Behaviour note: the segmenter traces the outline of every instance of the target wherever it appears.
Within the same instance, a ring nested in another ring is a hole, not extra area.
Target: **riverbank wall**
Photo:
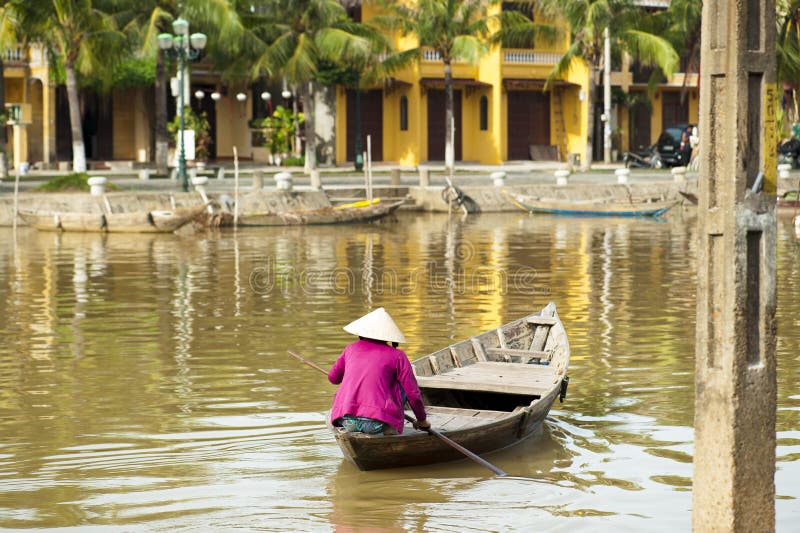
[[[459,188],[468,201],[481,212],[495,212],[520,211],[519,207],[512,204],[504,191],[515,194],[522,194],[542,199],[571,201],[604,200],[611,202],[624,202],[648,200],[683,200],[681,193],[696,194],[696,179],[686,183],[667,182],[623,184],[571,184],[563,186],[538,184],[534,185],[516,185],[508,187],[486,186],[465,186]],[[442,187],[411,187],[409,193],[415,207],[421,211],[446,212],[450,209],[459,209]]]
[[[514,185],[507,187],[498,187],[491,185],[465,185],[459,188],[480,212],[512,212],[520,209],[509,202],[504,191],[556,200],[587,200],[600,198],[610,201],[628,202],[632,199],[669,200],[683,200],[681,193],[696,194],[696,179],[682,183],[666,181],[624,184],[598,183],[578,183],[561,186],[548,184]],[[121,213],[169,209],[203,204],[204,200],[199,192],[172,192],[162,191],[118,191],[95,197],[87,193],[19,193],[19,210],[45,212]],[[245,212],[279,212],[314,209],[364,198],[364,189],[359,187],[338,187],[323,191],[309,188],[298,188],[292,191],[269,189],[254,190],[246,189],[240,195],[240,211]],[[446,212],[459,206],[449,202],[442,186],[382,186],[374,188],[374,196],[387,201],[404,198],[406,202],[404,209],[431,212]],[[0,196],[0,226],[10,226],[13,222],[13,195]],[[213,190],[208,192],[207,199],[233,210],[233,190]]]
[[[19,195],[18,210],[54,213],[78,212],[83,213],[125,213],[158,210],[164,210],[201,205],[206,201],[198,192],[188,192],[128,191],[126,192],[110,192],[101,196],[93,196],[88,193],[23,193]],[[313,190],[303,191],[293,191],[264,190],[256,192],[251,191],[240,194],[240,208],[245,212],[281,212],[297,210],[319,209],[330,205],[327,195],[322,191]],[[13,226],[13,197],[0,197],[0,226]],[[233,194],[225,193],[208,194],[208,199],[217,202],[221,205],[233,205]],[[18,225],[23,225],[22,221],[18,220]]]

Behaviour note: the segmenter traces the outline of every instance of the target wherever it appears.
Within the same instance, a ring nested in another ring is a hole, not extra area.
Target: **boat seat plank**
[[[526,322],[533,325],[549,326],[553,326],[558,322],[555,318],[536,315],[530,316],[525,319]]]
[[[543,349],[546,343],[547,338],[549,334],[551,327],[545,325],[537,326],[534,332],[533,339],[530,345],[529,349],[539,351]]]
[[[474,409],[439,406],[426,406],[426,412],[429,414],[443,414],[455,416],[461,416],[487,418],[495,418],[504,416],[509,414],[505,411],[499,411],[484,409]],[[409,414],[413,415],[412,411],[408,411]]]
[[[471,340],[473,347],[474,352],[478,361],[487,361],[488,359],[484,347],[476,337],[471,338]]]
[[[488,355],[501,356],[514,356],[526,359],[538,358],[539,359],[549,359],[550,355],[549,352],[537,350],[526,350],[503,348],[491,348],[485,351]]]
[[[477,362],[471,365],[432,376],[417,376],[418,385],[423,388],[458,390],[466,390],[526,395],[542,395],[548,392],[554,387],[558,380],[556,369],[549,366],[517,363],[487,362]]]
[[[428,415],[428,419],[434,428],[441,431],[455,431],[485,424],[494,420],[505,418],[512,415],[512,413],[503,411],[483,410],[456,408],[433,406],[427,406],[426,409]],[[407,414],[414,416],[412,411],[406,411]],[[406,423],[406,427],[411,428],[410,423]]]

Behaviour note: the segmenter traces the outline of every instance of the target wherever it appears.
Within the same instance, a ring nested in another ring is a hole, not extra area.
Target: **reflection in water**
[[[0,332],[5,340],[0,356],[0,528],[102,525],[155,529],[178,527],[343,531],[457,530],[582,529],[686,529],[690,528],[693,387],[695,234],[694,219],[677,209],[665,222],[497,214],[462,218],[423,214],[401,215],[398,223],[365,226],[270,228],[180,236],[47,234],[21,229],[16,248],[10,231],[0,230]],[[531,312],[554,300],[569,332],[573,354],[569,398],[552,413],[540,435],[488,457],[506,471],[536,480],[491,478],[483,468],[468,461],[410,469],[363,473],[346,463],[323,424],[334,390],[324,377],[297,364],[284,353],[294,348],[327,367],[350,339],[341,326],[376,307],[387,306],[410,340],[405,351],[415,357]],[[800,250],[791,221],[781,220],[779,231],[779,300],[778,529],[788,530],[797,508],[800,407],[796,386],[800,363]]]

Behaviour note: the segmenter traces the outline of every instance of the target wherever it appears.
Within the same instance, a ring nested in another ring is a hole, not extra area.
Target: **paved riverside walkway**
[[[510,187],[532,185],[555,185],[554,171],[565,167],[563,163],[553,162],[512,162],[500,165],[457,164],[453,182],[459,187],[492,186],[491,173],[501,171],[506,173],[506,185]],[[104,176],[122,191],[181,191],[181,182],[163,176],[140,180],[135,169],[113,170],[93,170],[88,173],[93,176]],[[430,187],[442,187],[446,184],[443,164],[422,165],[418,168],[409,168],[388,164],[376,164],[373,168],[373,186],[386,187],[391,185],[391,169],[401,169],[400,186],[409,188],[420,185],[420,168],[429,169]],[[275,188],[273,176],[279,172],[287,171],[293,174],[295,188],[299,190],[311,189],[310,177],[304,173],[301,167],[280,168],[251,162],[240,164],[240,186],[242,190],[252,189],[253,171],[260,170],[263,174],[264,189]],[[327,190],[363,188],[365,183],[364,173],[354,171],[352,165],[337,167],[320,167],[320,172],[323,188]],[[569,185],[592,185],[605,186],[617,183],[616,169],[623,168],[621,163],[608,165],[595,163],[589,171],[574,171],[569,178]],[[234,187],[234,171],[232,162],[211,163],[203,175],[209,178],[205,188],[210,192],[232,191]],[[629,183],[640,184],[674,182],[670,169],[630,169]],[[20,180],[20,190],[25,191],[36,187],[55,176],[68,174],[63,171],[32,171]],[[789,178],[779,180],[779,192],[799,188],[800,170],[792,170]],[[0,196],[13,192],[14,178],[13,174],[0,182]],[[689,182],[696,182],[697,172],[689,172],[686,177]],[[224,168],[224,178],[219,180],[219,168]]]
[[[453,181],[458,186],[470,186],[491,185],[490,173],[501,171],[506,172],[506,185],[511,185],[555,184],[554,172],[564,164],[548,162],[540,163],[530,162],[496,165],[458,164]],[[180,180],[174,180],[164,177],[138,178],[135,170],[93,170],[88,173],[93,176],[104,176],[121,190],[154,191],[180,190]],[[301,190],[310,186],[310,179],[300,167],[287,169],[249,163],[240,166],[240,188],[251,188],[253,169],[262,170],[264,187],[274,187],[273,175],[286,170],[293,174],[295,187]],[[365,180],[363,172],[355,172],[351,167],[319,168],[324,188],[353,187],[363,187]],[[576,171],[570,177],[570,183],[583,184],[611,184],[617,181],[614,170],[623,166],[619,165],[595,165],[587,172]],[[211,169],[202,174],[209,178],[206,188],[210,191],[232,190],[234,186],[234,172],[232,163],[225,162],[219,165],[211,165]],[[673,181],[669,169],[631,169],[630,182]],[[55,176],[68,174],[67,172],[45,171],[32,171],[20,179],[20,190],[27,190],[38,186]],[[398,166],[376,165],[373,169],[373,185],[378,186],[387,186],[391,184],[390,170]],[[420,182],[420,171],[416,168],[401,168],[400,185],[404,187],[418,186]],[[430,186],[445,186],[444,167],[440,165],[420,165],[430,171]],[[14,191],[14,174],[0,182],[0,194]],[[217,178],[219,166],[225,169],[223,180]]]

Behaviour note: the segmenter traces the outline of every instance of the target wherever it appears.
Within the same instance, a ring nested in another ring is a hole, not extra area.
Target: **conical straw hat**
[[[372,339],[392,342],[405,343],[406,340],[403,334],[390,316],[383,307],[381,307],[373,311],[350,323],[343,328],[348,333]]]

